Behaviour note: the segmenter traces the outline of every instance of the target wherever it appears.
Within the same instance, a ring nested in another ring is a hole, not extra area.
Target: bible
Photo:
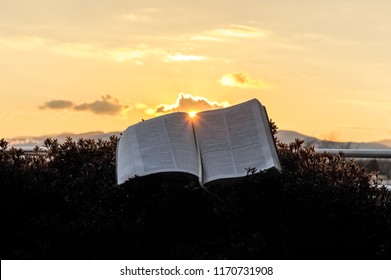
[[[184,172],[198,176],[201,186],[216,180],[248,176],[250,170],[268,171],[272,170],[280,172],[281,168],[274,139],[270,128],[269,121],[265,107],[256,99],[252,99],[243,103],[229,107],[200,112],[193,117],[184,112],[171,113],[138,123],[127,128],[122,135],[117,146],[116,161],[117,183],[121,184],[133,177],[165,172]]]

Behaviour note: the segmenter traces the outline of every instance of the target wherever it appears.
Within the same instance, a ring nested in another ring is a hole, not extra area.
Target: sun
[[[188,112],[188,113],[190,117],[190,118],[194,118],[197,114],[197,112],[195,111],[192,111]]]

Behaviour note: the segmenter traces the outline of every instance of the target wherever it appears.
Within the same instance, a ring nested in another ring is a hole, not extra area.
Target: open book
[[[200,112],[192,119],[187,113],[181,112],[173,113],[154,118],[131,126],[124,132],[117,146],[117,178],[118,184],[122,184],[129,178],[163,172],[186,172],[198,176],[202,185],[212,181],[220,179],[242,177],[248,175],[248,169],[265,170],[273,169],[279,171],[281,169],[273,136],[270,127],[266,110],[256,98],[246,102],[226,108]]]

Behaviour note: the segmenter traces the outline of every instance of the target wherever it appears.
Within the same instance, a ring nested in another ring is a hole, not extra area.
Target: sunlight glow
[[[190,118],[194,118],[197,114],[197,112],[195,111],[192,111],[188,112],[188,113],[190,117]]]

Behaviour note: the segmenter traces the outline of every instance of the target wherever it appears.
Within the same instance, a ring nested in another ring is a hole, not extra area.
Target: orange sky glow
[[[280,129],[293,130],[319,138],[343,141],[373,141],[391,138],[391,37],[387,35],[391,29],[391,2],[382,0],[366,1],[362,0],[298,1],[269,0],[261,1],[204,1],[157,0],[153,1],[88,0],[84,1],[16,0],[0,2],[0,138],[78,133],[94,131],[122,131],[141,120],[177,111],[196,112],[225,107],[256,98],[267,108],[269,115]]]

